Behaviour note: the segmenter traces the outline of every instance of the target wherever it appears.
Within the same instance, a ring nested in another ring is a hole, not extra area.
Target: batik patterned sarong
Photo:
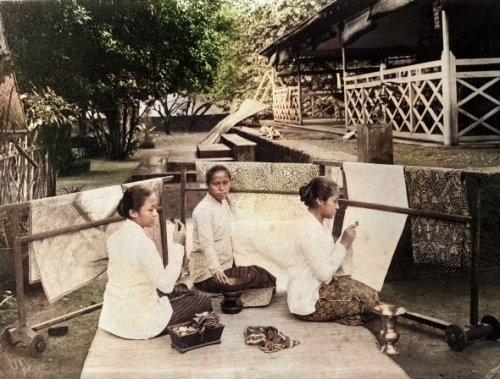
[[[353,279],[349,276],[336,276],[328,283],[323,283],[319,290],[319,298],[316,304],[316,310],[312,314],[306,315],[294,315],[299,319],[307,321],[337,321],[349,325],[359,325],[359,323],[351,323],[353,317],[359,319],[360,315],[371,313],[373,309],[379,302],[378,293],[367,285]]]
[[[422,217],[412,217],[411,221],[412,233],[413,255],[415,263],[435,264],[451,268],[462,268],[470,266],[472,240],[470,228],[470,224],[459,223]],[[410,208],[427,211],[432,211],[466,216],[470,214],[467,199],[466,187],[460,170],[405,166],[405,178],[407,185]]]

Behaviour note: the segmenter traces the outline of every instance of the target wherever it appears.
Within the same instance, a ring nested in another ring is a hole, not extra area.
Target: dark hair
[[[325,201],[332,196],[340,192],[337,184],[332,180],[326,177],[322,176],[318,176],[310,180],[310,182],[299,189],[300,199],[307,207],[316,207],[317,205],[316,200],[320,200]]]
[[[205,177],[206,182],[207,186],[212,180],[216,172],[223,171],[227,174],[227,175],[230,181],[231,179],[231,174],[228,168],[224,165],[220,164],[217,164],[213,166],[208,170],[207,171]]]
[[[144,204],[147,198],[152,195],[153,191],[150,189],[141,185],[134,185],[134,186],[127,188],[124,193],[122,198],[119,202],[117,208],[117,213],[124,217],[130,218],[130,210],[139,211]]]

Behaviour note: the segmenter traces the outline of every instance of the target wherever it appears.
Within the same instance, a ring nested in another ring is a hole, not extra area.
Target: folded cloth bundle
[[[251,326],[246,329],[244,333],[245,343],[249,345],[258,345],[259,349],[267,353],[277,352],[283,349],[292,347],[300,343],[298,340],[294,340],[280,332],[278,329],[272,326]]]

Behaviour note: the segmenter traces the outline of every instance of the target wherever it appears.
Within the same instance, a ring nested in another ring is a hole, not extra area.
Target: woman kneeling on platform
[[[335,243],[330,230],[324,227],[324,219],[333,219],[338,209],[339,189],[335,182],[325,177],[315,177],[307,185],[300,187],[300,199],[308,208],[309,213],[299,226],[298,242],[291,256],[291,261],[289,272],[287,301],[290,312],[299,319],[307,321],[336,321],[349,325],[361,325],[361,315],[370,313],[378,303],[378,292],[344,274],[342,266],[345,262],[346,252],[351,245],[356,236],[356,225],[350,225],[344,231],[339,240]]]
[[[227,283],[228,277],[245,277],[246,289],[267,288],[276,286],[276,278],[263,268],[256,266],[234,266],[233,251],[231,233],[231,206],[229,201],[229,195],[231,184],[231,174],[227,167],[219,164],[212,167],[206,172],[206,183],[208,187],[208,192],[204,199],[197,205],[193,212],[193,249],[190,259],[190,268],[193,282],[195,287],[200,290],[210,292],[222,292],[221,284]]]
[[[98,326],[106,331],[123,338],[134,339],[147,339],[166,333],[167,326],[193,320],[194,314],[213,310],[210,298],[198,292],[187,291],[177,294],[171,293],[180,273],[184,253],[185,229],[184,224],[177,225],[174,235],[174,247],[171,251],[168,267],[164,267],[159,253],[153,241],[146,234],[142,228],[154,226],[158,216],[156,196],[150,189],[137,185],[127,189],[118,205],[117,210],[120,215],[127,218],[121,227],[107,239],[107,248],[109,261],[107,270],[108,280],[104,294],[103,305]]]

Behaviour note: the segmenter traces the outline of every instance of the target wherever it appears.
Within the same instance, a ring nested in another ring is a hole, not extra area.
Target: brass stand
[[[380,333],[384,341],[384,345],[381,347],[381,351],[389,355],[399,354],[394,345],[399,339],[399,334],[396,330],[396,326],[397,316],[404,314],[406,312],[405,308],[393,305],[387,304],[378,304],[374,309],[375,313],[381,316],[382,325],[382,329]]]

